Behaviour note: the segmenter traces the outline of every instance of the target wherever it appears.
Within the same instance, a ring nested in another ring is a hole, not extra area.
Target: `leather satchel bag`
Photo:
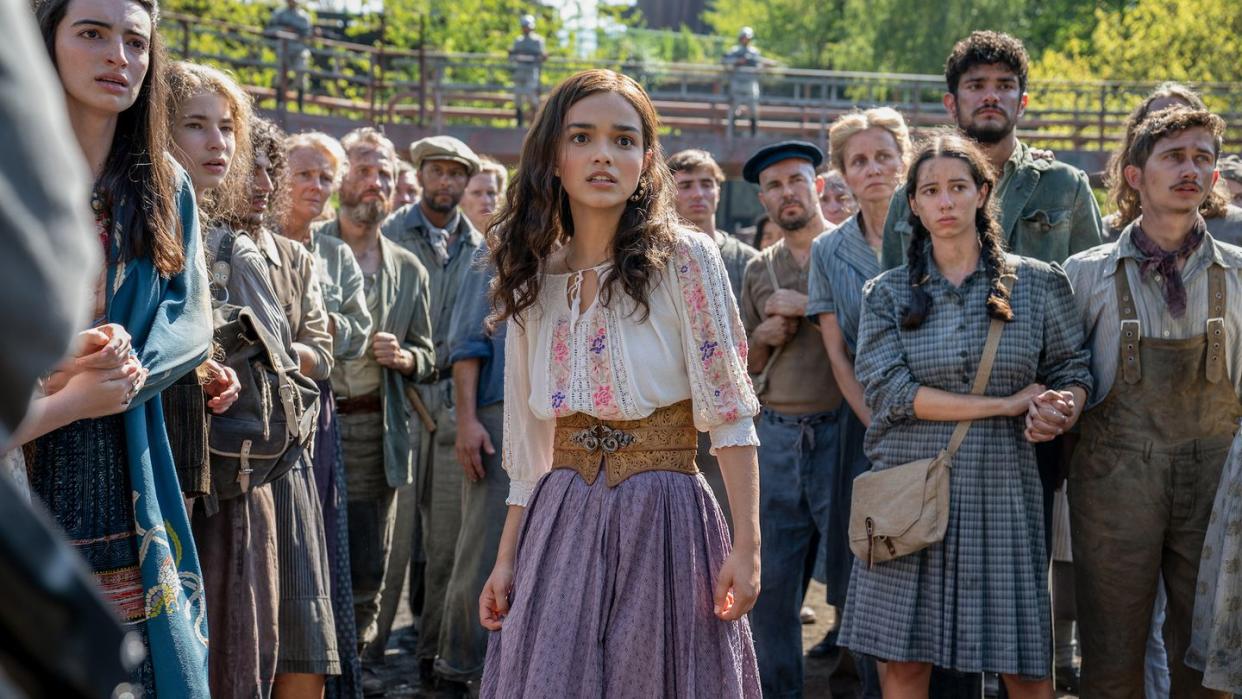
[[[949,481],[953,458],[963,442],[972,421],[965,420],[958,423],[947,447],[936,456],[877,471],[872,469],[854,480],[848,533],[851,552],[869,566],[914,553],[943,540],[947,529],[950,503]],[[972,395],[981,395],[987,386],[1005,321],[993,318],[990,323],[988,336],[972,389]]]

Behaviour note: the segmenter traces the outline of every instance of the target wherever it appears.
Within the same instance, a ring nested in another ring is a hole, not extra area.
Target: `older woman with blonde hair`
[[[826,562],[829,604],[844,609],[852,562],[847,537],[852,478],[870,467],[863,453],[862,439],[871,414],[864,402],[862,387],[854,372],[854,360],[864,283],[881,272],[879,253],[890,200],[903,179],[906,159],[911,151],[908,129],[899,112],[886,107],[852,112],[839,118],[828,131],[831,167],[841,174],[858,205],[858,211],[833,231],[818,238],[812,248],[806,316],[818,323],[834,376],[851,410],[843,411],[841,434],[841,458],[837,469],[831,509],[833,520],[827,530],[835,534],[826,544]],[[864,684],[874,684],[873,664],[860,660]],[[834,632],[818,650],[823,655],[832,651]]]
[[[365,351],[373,323],[367,305],[362,272],[350,248],[335,231],[336,216],[328,211],[330,198],[337,191],[349,167],[346,151],[338,140],[322,132],[305,132],[286,137],[284,144],[288,175],[282,196],[280,235],[302,244],[314,257],[314,273],[328,318],[328,331],[332,338],[332,355],[336,362],[360,358]],[[320,392],[320,409],[316,443],[311,461],[323,518],[330,582],[330,593],[341,673],[327,678],[334,695],[351,696],[362,689],[362,670],[356,650],[358,644],[353,605],[347,511],[338,504],[347,501],[345,466],[342,458],[336,402],[329,378],[317,381]]]

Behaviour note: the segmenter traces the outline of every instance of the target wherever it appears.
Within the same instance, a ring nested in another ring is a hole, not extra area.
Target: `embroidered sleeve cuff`
[[[506,505],[515,505],[525,507],[537,484],[537,481],[522,481],[511,478],[509,495],[506,501]]]
[[[711,445],[711,453],[715,456],[717,448],[737,446],[758,446],[759,442],[753,419],[749,417],[744,417],[734,422],[721,425],[710,430]]]

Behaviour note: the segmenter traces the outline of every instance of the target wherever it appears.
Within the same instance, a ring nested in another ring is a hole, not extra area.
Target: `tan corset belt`
[[[651,471],[672,471],[692,475],[699,472],[695,460],[697,452],[697,433],[694,427],[691,402],[687,400],[657,410],[647,417],[639,420],[601,420],[582,412],[556,419],[552,468],[574,469],[587,484],[594,484],[602,467],[605,471],[605,484],[614,487],[634,474]]]

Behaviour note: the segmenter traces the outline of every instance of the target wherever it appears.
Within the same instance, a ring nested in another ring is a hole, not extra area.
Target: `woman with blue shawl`
[[[144,696],[207,698],[207,627],[200,568],[174,466],[159,393],[207,359],[212,329],[194,196],[188,179],[165,153],[168,139],[162,45],[156,32],[157,8],[152,0],[44,0],[35,8],[41,33],[61,81],[72,127],[95,181],[92,203],[105,262],[96,290],[94,327],[83,333],[85,348],[46,380],[38,438],[29,443],[31,485],[97,575],[102,590],[126,625],[140,634],[148,654],[134,675]]]

